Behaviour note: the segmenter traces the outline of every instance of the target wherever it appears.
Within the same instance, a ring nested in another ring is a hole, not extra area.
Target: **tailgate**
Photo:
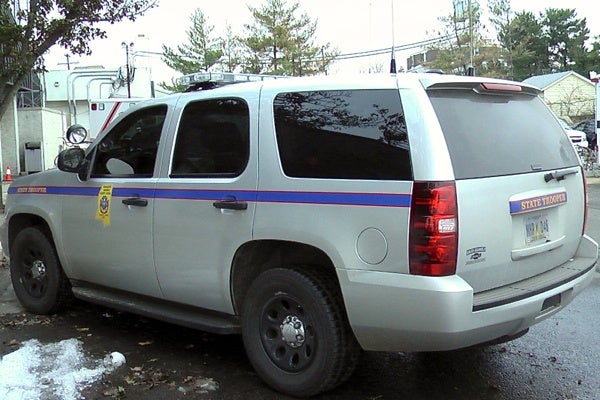
[[[535,89],[512,82],[499,83],[482,81],[431,85],[426,90],[440,123],[451,160],[457,189],[459,239],[457,273],[471,285],[477,293],[539,276],[539,284],[549,283],[545,273],[568,262],[576,253],[581,240],[585,215],[585,191],[583,173],[573,146],[554,115],[538,96]]]
[[[563,179],[549,179],[548,171],[515,176],[457,181],[457,196],[459,200],[459,248],[457,274],[464,279],[478,292],[502,286],[541,274],[565,263],[575,255],[582,235],[585,207],[584,181],[579,167],[560,170],[559,175],[566,174]]]

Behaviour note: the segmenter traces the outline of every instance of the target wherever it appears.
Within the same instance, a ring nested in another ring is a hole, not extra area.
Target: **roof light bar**
[[[276,75],[253,74],[218,72],[199,72],[192,74],[188,74],[178,78],[178,83],[188,86],[200,83],[204,83],[211,82],[220,85],[244,82],[262,81],[272,79],[288,78],[286,76]]]

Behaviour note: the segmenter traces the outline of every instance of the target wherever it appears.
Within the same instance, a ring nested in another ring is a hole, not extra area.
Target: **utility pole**
[[[58,63],[58,65],[67,65],[67,69],[70,70],[71,64],[78,64],[78,62],[70,62],[70,56],[67,52],[65,55],[66,59],[66,63]]]
[[[129,52],[130,48],[134,46],[134,42],[127,43],[123,41],[122,43],[122,47],[125,48],[126,54],[126,74],[127,88],[128,98],[131,98],[131,80],[130,69]]]

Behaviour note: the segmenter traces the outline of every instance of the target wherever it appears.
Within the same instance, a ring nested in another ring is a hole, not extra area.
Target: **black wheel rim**
[[[46,261],[43,252],[38,248],[32,245],[25,247],[19,265],[19,274],[22,285],[26,292],[31,296],[37,298],[41,298],[46,293],[47,285]]]
[[[262,310],[260,321],[260,334],[263,347],[271,360],[278,368],[288,372],[300,372],[309,367],[316,354],[318,344],[314,326],[310,317],[301,303],[287,295],[279,295],[269,301]]]

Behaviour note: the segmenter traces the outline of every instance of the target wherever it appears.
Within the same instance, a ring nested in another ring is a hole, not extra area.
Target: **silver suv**
[[[35,313],[55,313],[70,296],[212,332],[242,334],[248,358],[260,376],[278,392],[306,397],[333,388],[351,376],[361,351],[440,351],[515,338],[568,304],[592,280],[598,252],[597,244],[584,234],[587,208],[584,174],[568,137],[533,87],[514,82],[438,75],[401,74],[397,75],[282,79],[232,85],[152,100],[139,105],[122,115],[85,150],[71,147],[58,157],[58,169],[20,178],[10,186],[1,244],[9,259],[15,293],[26,308]]]

